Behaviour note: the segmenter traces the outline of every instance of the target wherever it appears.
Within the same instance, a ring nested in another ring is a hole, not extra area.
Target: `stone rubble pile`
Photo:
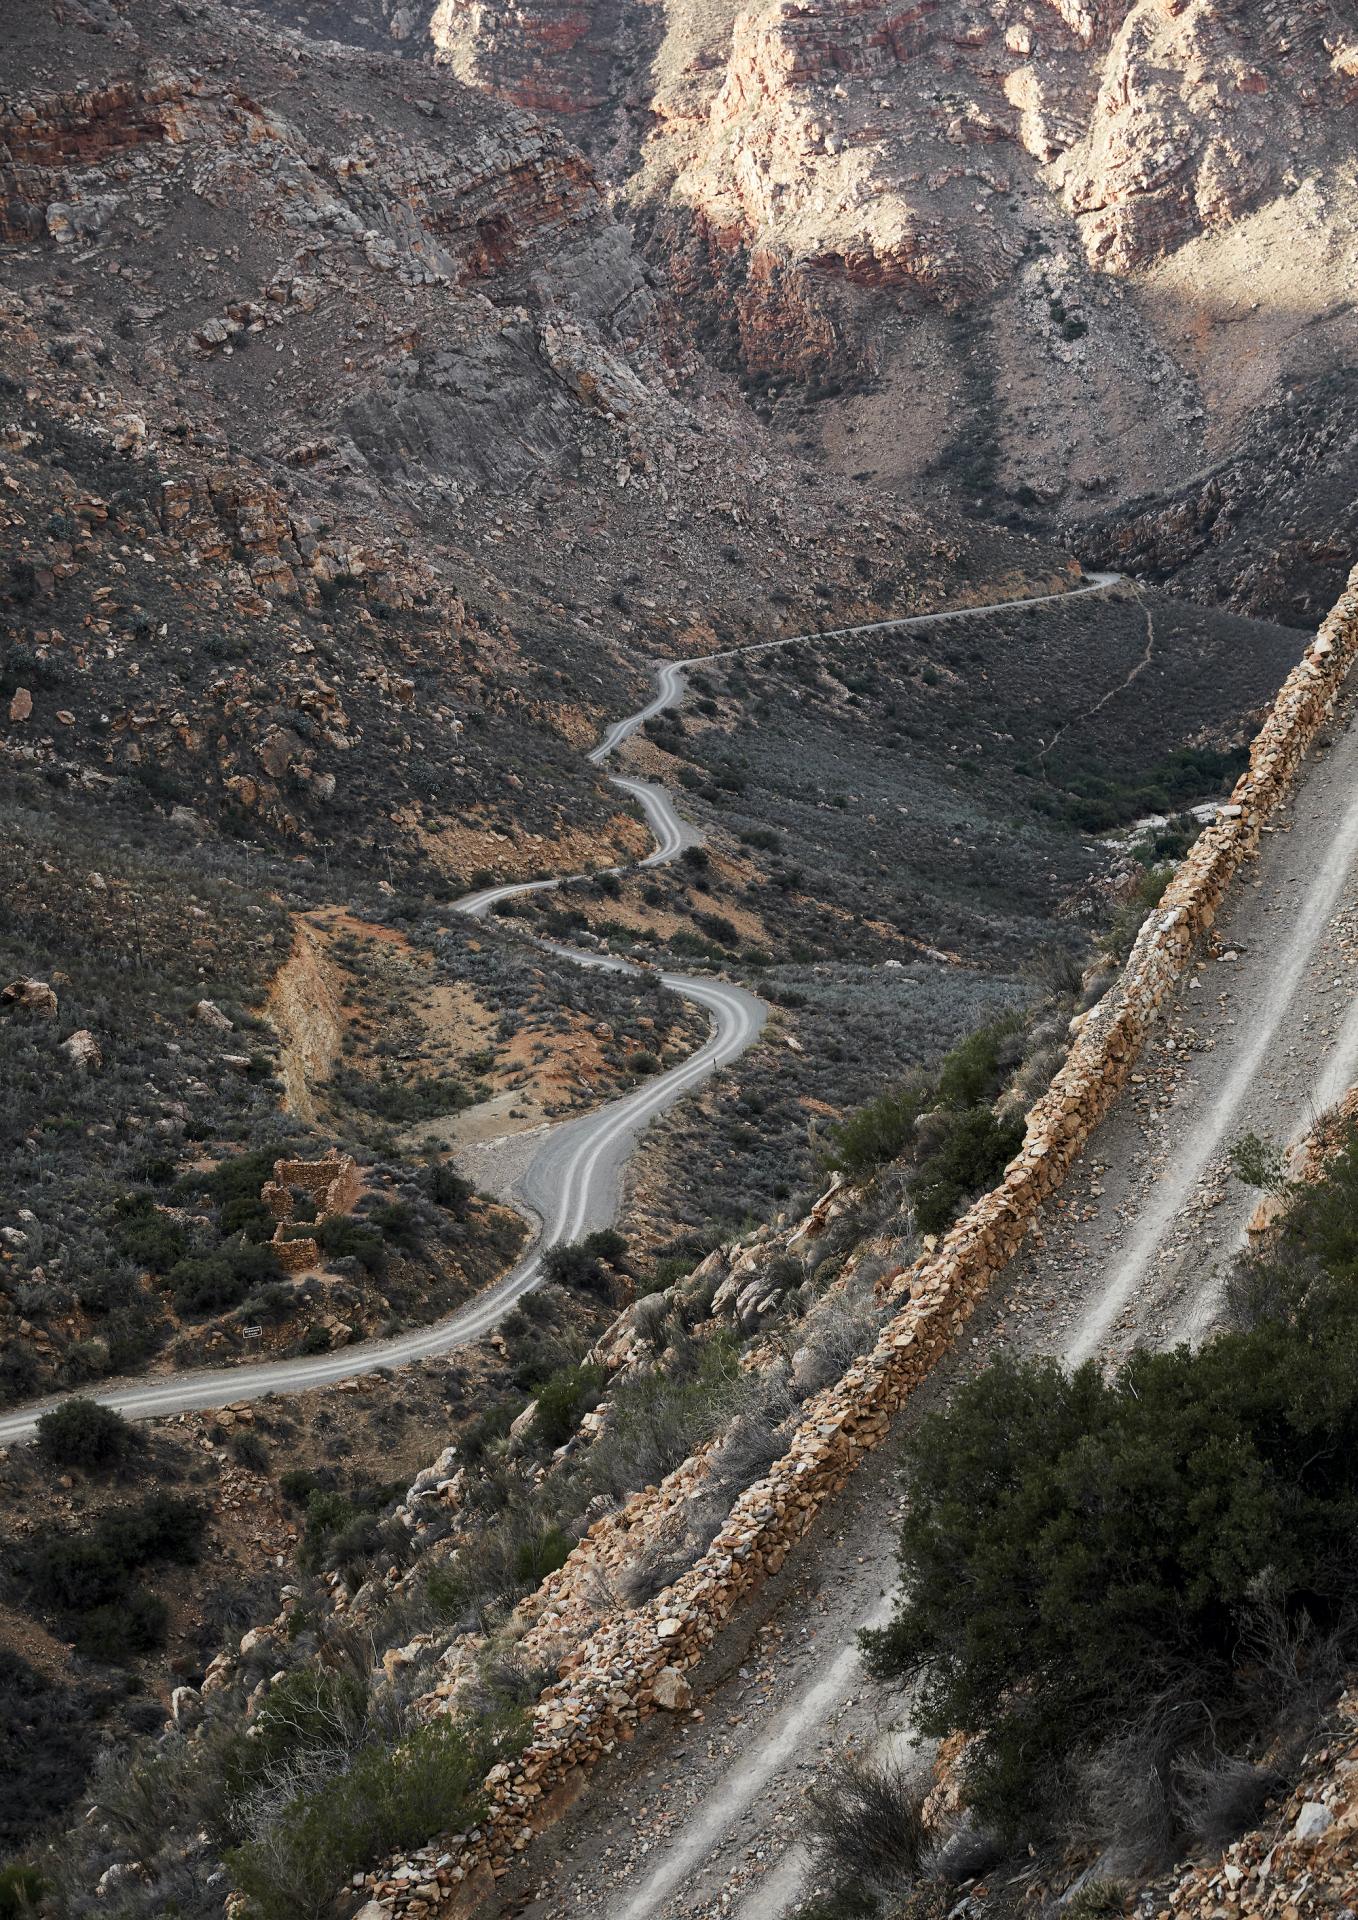
[[[582,1783],[585,1774],[676,1692],[675,1679],[698,1662],[743,1602],[783,1561],[863,1458],[884,1440],[894,1416],[959,1333],[1122,1090],[1161,1002],[1189,960],[1195,941],[1211,927],[1231,877],[1256,848],[1262,826],[1286,798],[1301,761],[1333,708],[1358,648],[1358,571],[1355,567],[1346,590],[1280,691],[1234,793],[1182,863],[1159,905],[1145,921],[1117,984],[1082,1017],[1068,1058],[1028,1117],[1024,1142],[999,1184],[975,1202],[937,1245],[885,1283],[899,1305],[871,1351],[810,1402],[785,1456],[740,1496],[701,1560],[652,1601],[612,1617],[567,1655],[562,1676],[538,1701],[530,1740],[515,1761],[499,1763],[487,1778],[487,1811],[480,1827],[418,1882],[407,1864],[381,1869],[366,1881],[381,1914],[432,1912],[454,1892],[492,1884]]]

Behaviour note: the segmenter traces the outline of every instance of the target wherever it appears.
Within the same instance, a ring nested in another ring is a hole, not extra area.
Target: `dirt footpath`
[[[960,1377],[1007,1349],[1111,1359],[1139,1342],[1166,1343],[1199,1336],[1211,1323],[1222,1277],[1257,1198],[1228,1174],[1229,1145],[1248,1129],[1282,1142],[1299,1137],[1358,1075],[1358,747],[1351,685],[1342,710],[1311,757],[1294,805],[1278,815],[1233,886],[1211,941],[1164,1010],[1127,1095],[1100,1129],[991,1304],[974,1317],[959,1353],[936,1373],[899,1423],[901,1432]],[[856,1631],[889,1608],[899,1490],[893,1443],[867,1464],[807,1544],[694,1675],[697,1710],[677,1722],[658,1715],[597,1775],[576,1811],[537,1844],[503,1889],[500,1910],[552,1920],[593,1914],[615,1920],[692,1920],[713,1914],[779,1920],[810,1887],[799,1839],[804,1788],[823,1758],[850,1738],[872,1740],[905,1727],[905,1702],[868,1682],[854,1653]]]

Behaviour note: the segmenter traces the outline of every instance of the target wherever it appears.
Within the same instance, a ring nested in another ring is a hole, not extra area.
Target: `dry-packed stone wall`
[[[695,1565],[656,1599],[609,1619],[567,1657],[563,1677],[540,1697],[529,1742],[515,1761],[500,1763],[487,1778],[487,1816],[456,1852],[401,1864],[369,1878],[376,1912],[432,1913],[458,1889],[464,1900],[501,1875],[598,1761],[632,1736],[638,1722],[684,1695],[682,1671],[698,1661],[748,1595],[779,1566],[863,1457],[883,1440],[898,1409],[954,1339],[1121,1091],[1162,999],[1184,968],[1196,939],[1211,926],[1232,875],[1257,846],[1261,826],[1287,794],[1299,764],[1334,705],[1358,649],[1358,571],[1355,567],[1345,592],[1279,693],[1231,799],[1183,861],[1159,905],[1144,922],[1118,983],[1082,1018],[1069,1057],[1028,1116],[1024,1143],[997,1186],[974,1203],[937,1246],[885,1284],[899,1304],[870,1352],[810,1402],[786,1454],[736,1501],[724,1526]]]
[[[288,1238],[284,1232],[294,1212],[291,1189],[297,1188],[311,1195],[316,1202],[315,1221],[317,1227],[333,1215],[349,1212],[361,1192],[361,1179],[355,1161],[349,1156],[335,1154],[317,1161],[275,1161],[274,1179],[263,1186],[260,1196],[277,1222],[271,1245],[280,1263],[288,1273],[302,1272],[318,1264],[322,1252],[315,1237]]]

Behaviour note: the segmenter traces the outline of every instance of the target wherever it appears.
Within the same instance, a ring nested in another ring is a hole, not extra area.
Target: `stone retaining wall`
[[[487,1778],[489,1811],[481,1827],[440,1863],[392,1867],[368,1880],[377,1911],[418,1915],[469,1902],[501,1875],[598,1761],[632,1736],[638,1722],[675,1698],[677,1676],[698,1661],[755,1587],[778,1568],[865,1455],[883,1441],[898,1410],[958,1334],[1119,1094],[1164,997],[1215,917],[1230,878],[1256,847],[1262,825],[1289,792],[1296,770],[1334,705],[1358,646],[1358,572],[1356,567],[1345,592],[1279,693],[1231,799],[1181,864],[1159,905],[1144,922],[1118,983],[1082,1018],[1068,1058],[1027,1118],[1024,1143],[997,1186],[975,1202],[935,1248],[889,1282],[889,1295],[900,1302],[871,1351],[809,1403],[786,1455],[740,1497],[704,1555],[675,1584],[647,1604],[606,1621],[569,1658],[564,1676],[538,1701],[529,1743],[515,1761],[498,1765]]]

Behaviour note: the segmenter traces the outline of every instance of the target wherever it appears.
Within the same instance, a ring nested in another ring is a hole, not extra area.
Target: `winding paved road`
[[[544,1251],[611,1222],[616,1210],[623,1167],[644,1127],[720,1068],[737,1058],[756,1040],[768,1012],[762,1000],[737,985],[708,977],[663,973],[663,985],[704,1007],[712,1018],[709,1039],[687,1060],[604,1107],[547,1131],[523,1178],[524,1194],[543,1224],[531,1250],[508,1275],[457,1312],[427,1327],[324,1354],[107,1384],[93,1397],[132,1418],[151,1418],[216,1407],[281,1391],[299,1392],[435,1356],[478,1339],[493,1328],[522,1296],[538,1284]],[[587,759],[600,766],[648,720],[683,701],[690,667],[800,644],[823,644],[891,631],[903,631],[1104,592],[1122,577],[1114,573],[1094,573],[1082,585],[1065,591],[786,637],[656,665],[656,694],[645,706],[612,724]],[[646,869],[671,860],[702,837],[676,811],[667,791],[652,783],[615,773],[611,782],[638,802],[657,844],[638,865]],[[498,902],[533,892],[553,891],[594,875],[576,875],[483,888],[457,902],[458,912],[480,919]],[[62,1397],[56,1396],[0,1416],[0,1446],[31,1438],[39,1417]],[[543,942],[552,951],[584,967],[626,973],[641,971],[617,956]]]
[[[900,1445],[918,1414],[943,1400],[961,1378],[1003,1354],[1032,1353],[1112,1364],[1138,1345],[1162,1347],[1203,1339],[1219,1316],[1222,1288],[1259,1195],[1230,1177],[1228,1148],[1245,1131],[1295,1145],[1358,1076],[1358,673],[1321,745],[1311,752],[1292,799],[1265,828],[1258,856],[1237,873],[1203,953],[1167,996],[1129,1085],[958,1346],[909,1404],[882,1453],[864,1465],[798,1557],[771,1583],[767,1612],[757,1606],[695,1683],[703,1726],[659,1715],[612,1764],[605,1793],[587,1796],[522,1871],[537,1896],[525,1902],[520,1882],[505,1883],[521,1920],[784,1920],[808,1896],[804,1788],[818,1767],[847,1741],[908,1740],[908,1703],[869,1680],[858,1654],[857,1631],[881,1622],[893,1604]]]

